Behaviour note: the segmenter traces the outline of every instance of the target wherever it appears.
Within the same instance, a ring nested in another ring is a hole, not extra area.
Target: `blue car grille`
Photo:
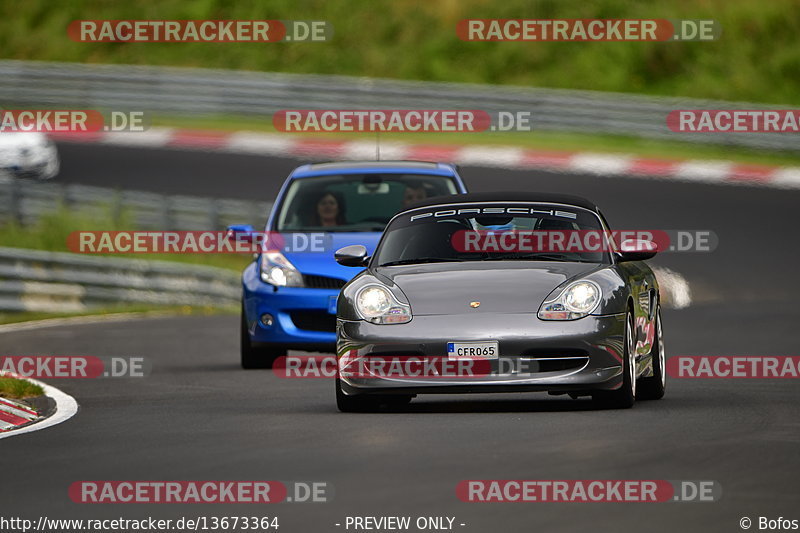
[[[334,289],[341,289],[346,283],[346,281],[341,279],[324,276],[303,274],[304,285],[309,288]]]
[[[309,311],[299,310],[290,312],[290,317],[295,326],[299,329],[304,330],[311,331],[332,332],[336,332],[336,316],[323,311]]]

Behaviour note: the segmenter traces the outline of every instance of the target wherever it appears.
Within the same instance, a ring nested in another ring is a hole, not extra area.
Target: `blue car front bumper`
[[[243,277],[243,307],[251,340],[254,346],[265,345],[275,348],[279,348],[314,351],[334,351],[336,342],[335,326],[336,320],[336,299],[340,290],[298,287],[275,287],[261,281],[254,263],[245,270]],[[261,317],[266,314],[273,316],[272,325],[267,326],[262,323]]]

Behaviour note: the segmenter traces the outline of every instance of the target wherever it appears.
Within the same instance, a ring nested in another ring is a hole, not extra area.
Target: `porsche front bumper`
[[[623,343],[625,327],[625,314],[596,316],[588,316],[574,321],[544,321],[531,314],[511,314],[477,313],[473,315],[416,316],[406,324],[378,325],[362,321],[337,320],[337,351],[342,389],[347,395],[374,394],[460,393],[534,391],[585,393],[619,388],[622,382]],[[356,368],[352,361],[382,359],[447,360],[447,342],[479,342],[498,341],[499,359],[480,362],[483,370],[477,373],[447,373],[443,375],[398,375],[390,373],[366,374],[362,371],[347,371]]]

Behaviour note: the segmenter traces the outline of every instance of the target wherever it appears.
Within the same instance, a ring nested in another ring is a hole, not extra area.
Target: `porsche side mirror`
[[[368,253],[366,247],[362,245],[350,245],[337,250],[334,255],[336,262],[343,266],[354,267],[362,267],[366,266],[369,259]]]
[[[658,248],[656,243],[648,240],[638,239],[629,239],[621,243],[619,252],[617,252],[617,257],[619,262],[636,261],[642,261],[650,259],[656,255]]]

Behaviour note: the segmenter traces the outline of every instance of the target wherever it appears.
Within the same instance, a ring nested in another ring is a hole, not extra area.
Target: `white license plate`
[[[498,341],[488,341],[484,342],[447,342],[447,354],[449,360],[470,359],[497,359],[499,355]]]

